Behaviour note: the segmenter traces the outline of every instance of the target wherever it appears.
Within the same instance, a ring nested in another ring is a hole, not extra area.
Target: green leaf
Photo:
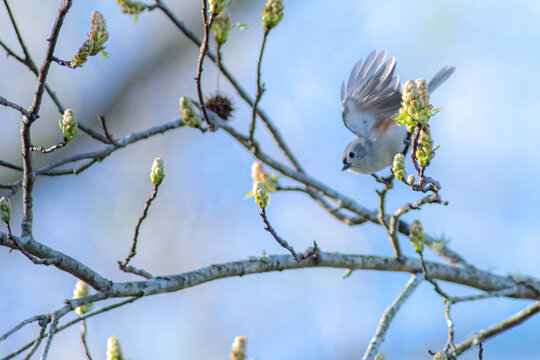
[[[249,27],[247,25],[239,23],[238,21],[235,25],[235,27],[239,29],[240,30],[247,30]]]

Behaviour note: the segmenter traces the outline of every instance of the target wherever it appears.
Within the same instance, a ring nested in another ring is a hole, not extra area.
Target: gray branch
[[[375,334],[371,340],[362,360],[373,360],[377,354],[380,346],[384,341],[386,333],[394,317],[401,307],[412,293],[422,281],[424,277],[421,273],[417,275],[413,275],[402,291],[390,306],[384,311],[377,328]]]

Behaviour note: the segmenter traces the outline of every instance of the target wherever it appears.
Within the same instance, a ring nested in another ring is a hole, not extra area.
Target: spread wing
[[[430,93],[431,93],[436,89],[452,75],[456,67],[452,66],[445,66],[439,70],[430,81],[428,84],[428,88]]]
[[[347,84],[343,83],[341,91],[342,109],[343,120],[347,128],[357,135],[362,136],[373,126],[378,119],[383,119],[395,114],[399,109],[401,101],[401,94],[400,90],[399,77],[394,75],[396,62],[394,56],[383,62],[387,51],[383,51],[377,55],[375,50],[364,60],[360,60],[354,67],[349,77]]]

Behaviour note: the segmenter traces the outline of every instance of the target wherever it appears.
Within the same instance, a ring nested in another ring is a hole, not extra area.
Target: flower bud
[[[183,122],[190,127],[195,128],[200,128],[202,121],[200,116],[196,112],[192,103],[189,99],[185,97],[180,97],[180,108]]]
[[[397,169],[404,169],[405,167],[405,158],[403,154],[401,153],[397,153],[394,157],[393,163],[393,167],[394,167]]]
[[[228,38],[229,33],[232,27],[230,18],[229,14],[225,11],[221,11],[214,19],[211,28],[215,35],[215,41],[220,45],[225,44]]]
[[[410,230],[410,238],[411,242],[415,249],[419,253],[423,251],[423,242],[426,236],[424,232],[423,227],[420,221],[419,220],[415,220],[412,224]]]
[[[217,15],[221,13],[229,2],[231,1],[229,0],[210,0],[210,11],[215,15]]]
[[[64,113],[63,119],[59,120],[59,125],[64,135],[64,141],[67,142],[71,141],[74,137],[80,134],[78,131],[78,125],[76,120],[73,114],[73,109],[66,109]]]
[[[428,106],[429,104],[430,99],[428,89],[428,85],[424,78],[420,78],[416,80],[416,85],[418,89],[418,93],[419,99],[423,102],[424,106]]]
[[[264,169],[262,162],[258,161],[257,161],[252,164],[251,171],[251,176],[254,182],[264,182],[265,179],[268,175]]]
[[[433,360],[447,360],[448,358],[448,357],[445,351],[441,350],[442,351],[439,351],[434,355]]]
[[[246,349],[247,341],[246,336],[241,335],[243,336],[236,336],[232,345],[232,350],[230,356],[230,360],[245,360],[247,355],[246,354]]]
[[[147,5],[143,3],[138,1],[124,0],[116,0],[116,3],[121,6],[122,10],[121,8],[122,13],[132,15],[136,16],[135,17],[135,21],[137,21],[137,16],[145,10],[147,9]]]
[[[2,221],[6,223],[9,223],[10,219],[10,215],[12,210],[9,198],[3,196],[0,200],[0,216],[2,217]]]
[[[397,179],[401,181],[404,181],[407,176],[405,169],[405,156],[401,153],[399,153],[394,156],[392,171]]]
[[[270,196],[267,191],[263,183],[264,182],[255,182],[253,186],[253,192],[255,200],[255,201],[260,208],[265,208],[268,204],[270,200]]]
[[[106,360],[124,360],[120,344],[116,337],[112,336],[110,337],[109,337],[107,341],[107,345]]]
[[[415,176],[414,174],[410,174],[407,179],[407,184],[411,186],[415,183],[416,179],[415,181]]]
[[[159,186],[162,182],[165,176],[164,171],[164,161],[160,158],[155,158],[155,159],[152,165],[150,177],[151,177],[151,181],[152,185],[154,185]]]
[[[96,55],[100,52],[104,51],[105,48],[104,43],[108,40],[109,36],[107,29],[106,21],[101,13],[95,10],[91,15],[92,29],[88,36],[93,42],[93,48],[90,54],[92,56]],[[104,52],[104,57],[106,54]]]
[[[71,61],[71,67],[74,68],[78,67],[82,67],[87,60],[91,53],[93,49],[94,45],[93,41],[91,39],[87,39],[82,45]]]
[[[269,31],[274,28],[279,24],[283,17],[283,13],[284,7],[283,0],[268,0],[264,8],[262,17],[263,25],[265,31]]]
[[[385,356],[381,353],[379,353],[375,356],[374,360],[386,360]]]
[[[73,298],[76,299],[82,298],[90,295],[90,288],[88,284],[81,280],[77,280],[73,293]],[[88,303],[76,308],[75,310],[78,316],[80,316],[88,312],[92,309],[92,303]]]

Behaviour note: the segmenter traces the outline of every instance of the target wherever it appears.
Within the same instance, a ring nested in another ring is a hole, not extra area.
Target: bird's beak
[[[351,164],[347,163],[344,163],[343,168],[342,166],[342,171],[344,171],[350,168]]]

